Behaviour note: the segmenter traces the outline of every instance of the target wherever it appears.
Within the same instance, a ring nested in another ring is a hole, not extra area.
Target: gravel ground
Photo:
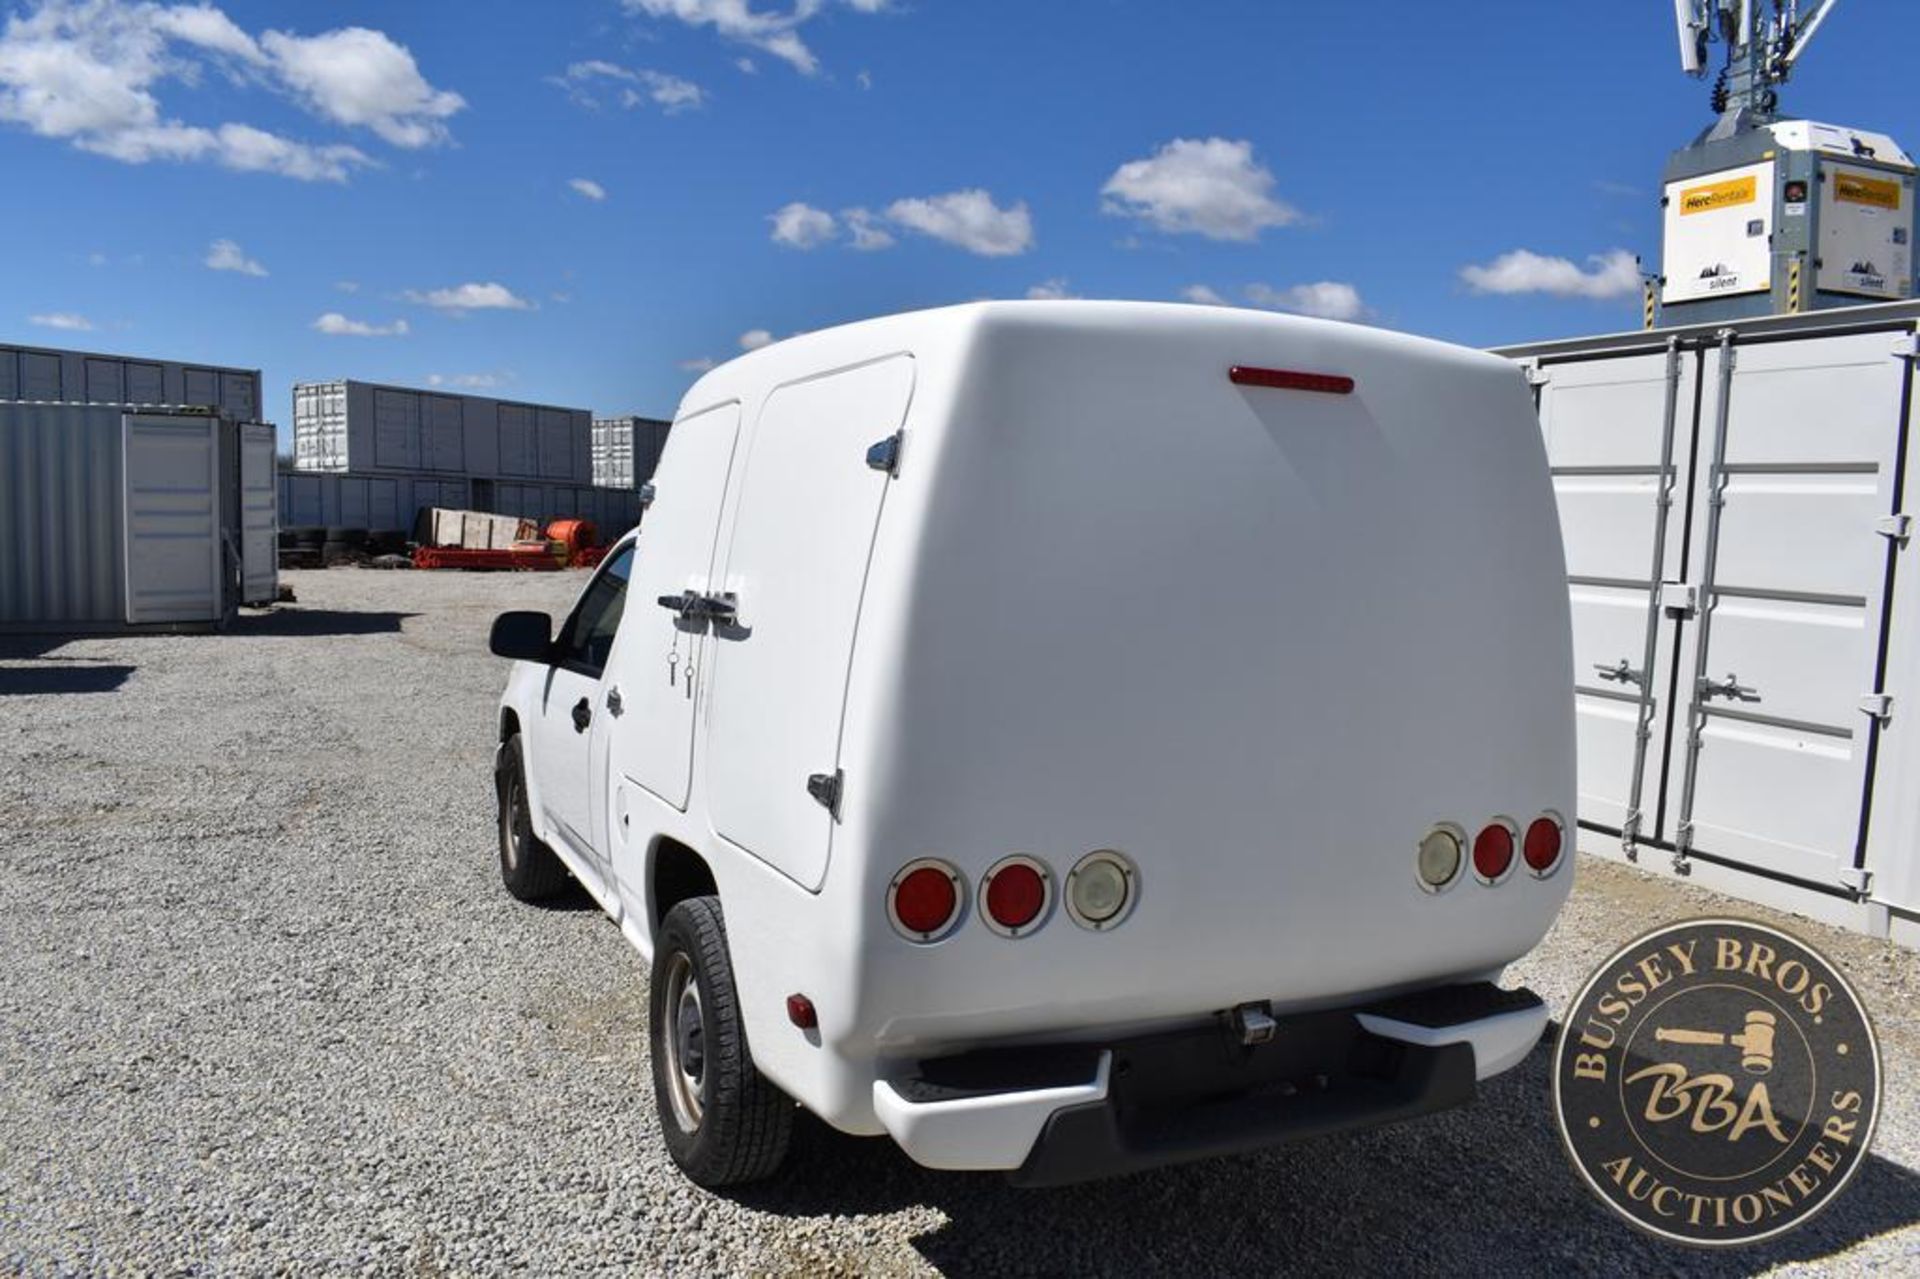
[[[544,910],[514,904],[498,887],[493,864],[490,727],[503,669],[483,652],[486,624],[502,607],[564,608],[580,577],[338,572],[289,574],[301,604],[244,619],[232,636],[0,642],[0,1270],[27,1272],[712,1273],[1593,1273],[1920,1272],[1920,1096],[1916,1096],[1915,954],[1799,921],[1788,924],[1842,962],[1878,1018],[1891,1084],[1874,1161],[1828,1213],[1780,1242],[1727,1257],[1680,1251],[1614,1223],[1574,1180],[1550,1120],[1545,1048],[1462,1110],[1396,1129],[1053,1192],[1015,1192],[997,1178],[924,1172],[885,1143],[849,1139],[804,1120],[783,1178],[730,1198],[698,1191],[674,1172],[655,1129],[646,1071],[643,967],[613,927],[583,900]],[[1548,941],[1512,973],[1561,1007],[1601,956],[1658,921],[1714,911],[1769,914],[1585,858],[1573,903]]]

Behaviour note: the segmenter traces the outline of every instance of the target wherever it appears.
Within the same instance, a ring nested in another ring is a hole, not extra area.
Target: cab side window
[[[556,646],[560,665],[585,675],[599,678],[605,667],[623,614],[634,553],[630,543],[605,564],[563,627]]]

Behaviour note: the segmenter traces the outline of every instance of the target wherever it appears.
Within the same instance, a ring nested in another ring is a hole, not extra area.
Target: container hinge
[[[1862,697],[1858,703],[1860,711],[1883,724],[1887,723],[1892,719],[1893,699],[1889,693],[1874,693]]]
[[[897,475],[903,432],[895,433],[871,445],[866,452],[865,459],[869,468],[891,475]]]
[[[817,773],[809,776],[806,784],[809,795],[826,809],[835,820],[839,820],[844,778],[843,770],[836,770],[830,774]]]
[[[1839,883],[1853,892],[1857,897],[1864,898],[1870,893],[1873,877],[1872,871],[1865,868],[1853,867],[1841,867],[1837,876]]]
[[[1543,368],[1536,366],[1529,366],[1524,369],[1527,384],[1537,388],[1548,384],[1552,381],[1552,373],[1550,369]]]
[[[1879,517],[1876,521],[1875,530],[1878,534],[1889,539],[1902,548],[1906,547],[1911,537],[1914,520],[1912,515],[1903,512]]]

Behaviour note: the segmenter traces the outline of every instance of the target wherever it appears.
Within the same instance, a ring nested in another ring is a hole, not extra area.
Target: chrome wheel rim
[[[696,1132],[703,1116],[706,1055],[703,1013],[699,985],[687,955],[676,952],[669,963],[661,1015],[660,1039],[665,1055],[665,1082],[675,1121],[684,1132]]]

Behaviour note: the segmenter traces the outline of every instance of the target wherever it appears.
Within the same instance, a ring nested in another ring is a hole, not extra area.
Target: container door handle
[[[592,719],[592,713],[589,701],[584,695],[573,707],[571,711],[572,722],[577,732],[583,733],[587,731]]]

